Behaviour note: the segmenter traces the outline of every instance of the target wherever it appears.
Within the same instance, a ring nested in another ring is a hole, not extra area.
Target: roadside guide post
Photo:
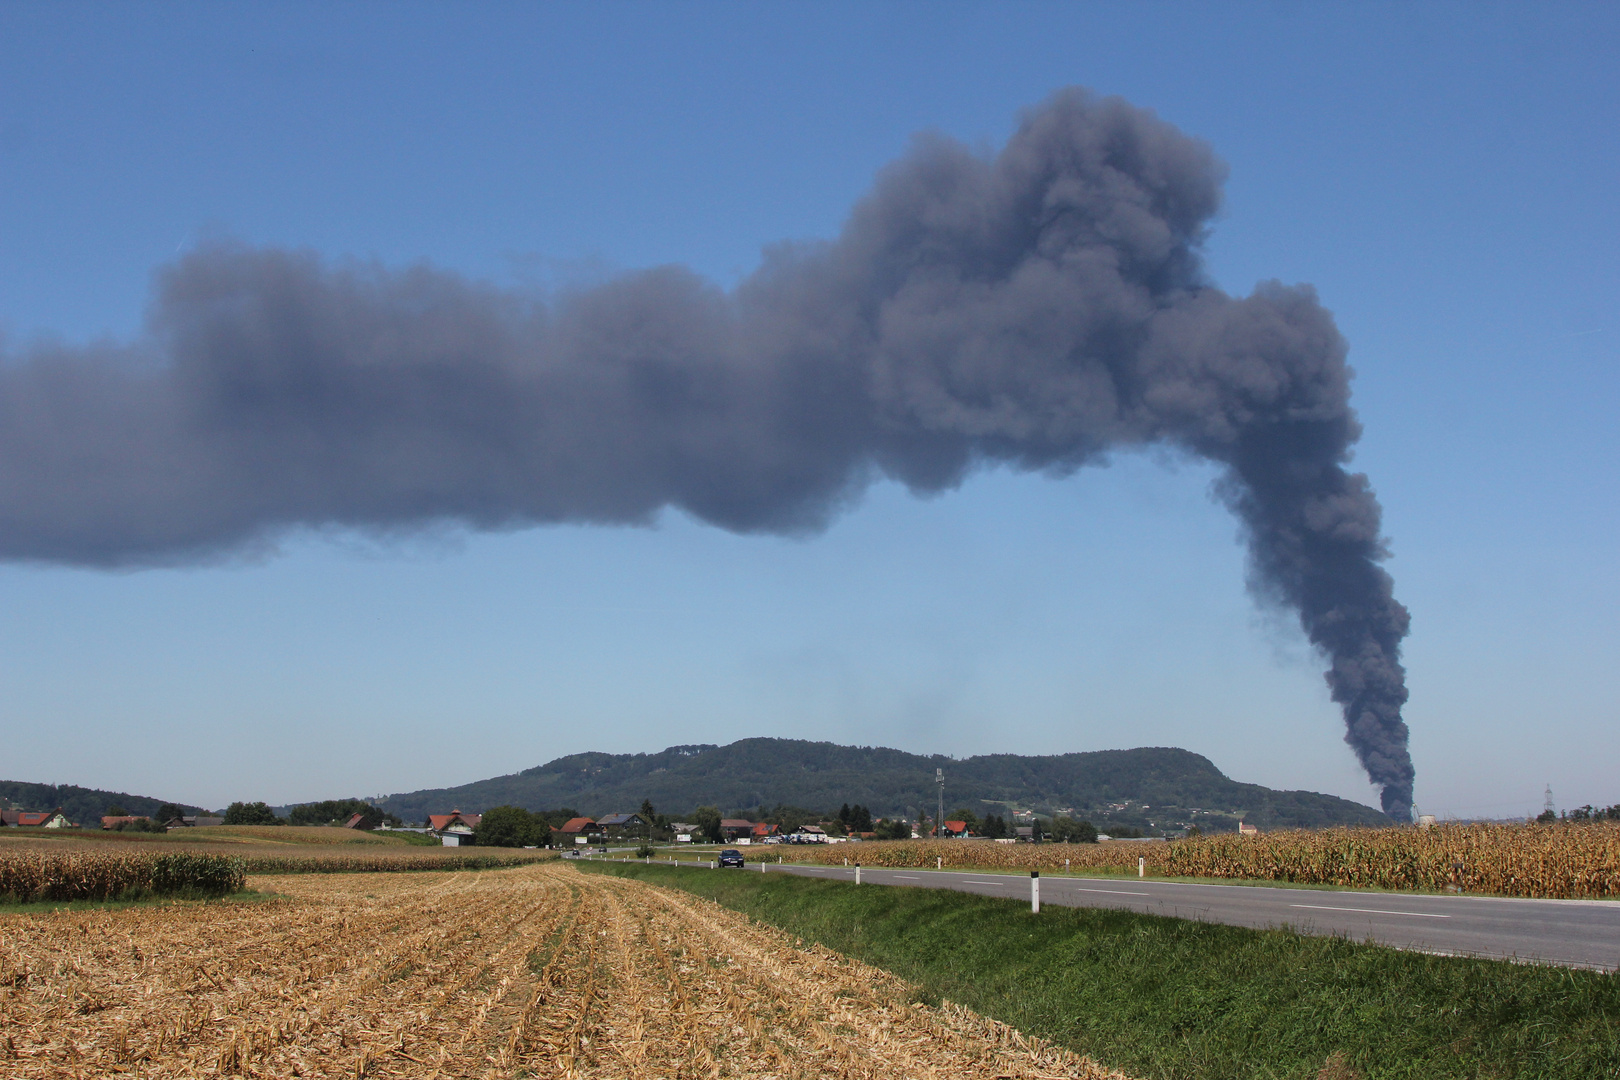
[[[1032,913],[1038,914],[1040,910],[1040,886],[1039,871],[1035,870],[1031,872],[1031,907]]]
[[[1145,857],[1139,857],[1139,864],[1138,868],[1139,872],[1139,878],[1145,878]]]
[[[861,868],[858,860],[855,864],[855,884],[859,885],[861,882]]]

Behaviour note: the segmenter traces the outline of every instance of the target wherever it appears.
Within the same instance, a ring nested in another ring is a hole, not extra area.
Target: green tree
[[[870,811],[865,806],[857,804],[851,807],[850,828],[852,832],[873,832],[873,821]]]
[[[1098,843],[1098,831],[1090,821],[1079,821],[1067,816],[1054,818],[1049,833],[1050,839],[1058,842],[1073,843]]]
[[[128,816],[129,812],[125,807],[120,804],[115,803],[108,806],[106,810],[106,816]]]
[[[697,825],[699,831],[711,841],[718,843],[724,838],[721,829],[722,816],[716,806],[703,806],[694,811],[693,818],[693,824]]]
[[[283,824],[282,820],[278,818],[267,804],[261,801],[250,803],[240,802],[230,803],[224,816],[224,825],[272,825]]]
[[[504,805],[485,810],[474,830],[474,838],[476,846],[509,847],[539,846],[542,823],[527,810],[518,806]],[[549,836],[549,826],[545,829]]]
[[[873,829],[876,839],[883,840],[901,840],[910,839],[912,830],[910,824],[903,820],[880,819]]]
[[[166,822],[187,816],[185,808],[177,804],[169,803],[164,803],[159,808],[155,816],[155,820],[166,823]]]

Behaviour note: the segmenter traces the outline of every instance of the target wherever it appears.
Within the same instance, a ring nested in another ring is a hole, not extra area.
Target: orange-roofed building
[[[944,823],[944,835],[947,837],[965,837],[969,835],[967,824],[965,821],[957,820],[946,820]]]
[[[473,843],[473,833],[481,819],[481,814],[465,814],[456,809],[448,814],[429,815],[429,824],[433,832],[440,837],[444,846],[465,846]]]

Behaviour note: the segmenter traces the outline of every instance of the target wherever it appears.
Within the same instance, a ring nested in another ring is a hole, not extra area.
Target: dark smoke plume
[[[950,488],[987,463],[1064,474],[1121,447],[1168,444],[1224,465],[1220,494],[1245,525],[1256,592],[1298,611],[1305,634],[1332,662],[1326,678],[1347,719],[1348,739],[1394,816],[1408,814],[1412,790],[1399,646],[1408,622],[1384,569],[1379,507],[1365,478],[1344,469],[1360,430],[1350,407],[1346,344],[1310,288],[1263,283],[1250,297],[1231,298],[1204,280],[1199,249],[1219,199],[1223,168],[1204,144],[1124,102],[1067,90],[1031,112],[993,158],[939,136],[924,137],[882,174],[834,242],[778,247],[730,294],[681,267],[662,267],[554,298],[503,291],[424,267],[395,272],[364,264],[328,265],[312,254],[215,244],[161,270],[146,336],[130,347],[34,348],[0,365],[0,558],[105,566],[182,562],[230,551],[299,526],[394,530],[447,521],[490,530],[553,522],[645,523],[671,505],[732,531],[817,530],[881,473],[924,493]]]

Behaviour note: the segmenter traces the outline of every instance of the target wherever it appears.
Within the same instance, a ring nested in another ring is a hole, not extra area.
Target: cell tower
[[[1555,814],[1554,796],[1549,783],[1545,788],[1544,807],[1544,813]]]

